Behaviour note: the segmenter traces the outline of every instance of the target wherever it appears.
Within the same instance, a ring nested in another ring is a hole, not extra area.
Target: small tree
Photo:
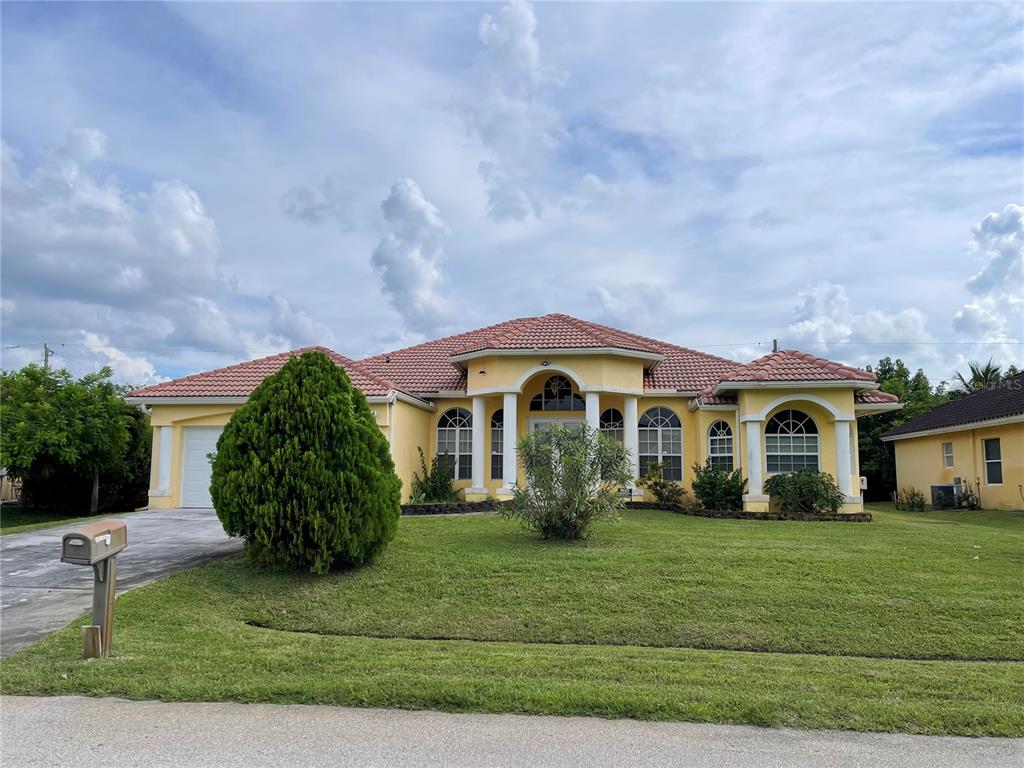
[[[257,562],[322,574],[333,568],[359,565],[372,559],[392,540],[397,528],[401,487],[385,440],[362,393],[353,387],[344,371],[321,352],[311,352],[289,359],[279,372],[268,377],[233,415],[219,439],[213,465],[211,491],[214,506],[227,534],[244,537],[249,555]]]
[[[695,495],[703,508],[722,511],[736,511],[742,509],[742,497],[747,483],[739,469],[728,471],[712,465],[710,458],[702,468],[698,463],[693,466],[695,477],[692,487]]]
[[[422,447],[418,448],[420,464],[420,473],[415,473],[411,485],[411,502],[416,503],[446,503],[458,501],[458,496],[453,484],[453,472],[452,467],[447,461],[447,456],[443,454],[436,454],[428,468]]]
[[[530,432],[519,440],[518,451],[526,479],[526,487],[514,487],[512,502],[498,513],[504,516],[518,519],[527,527],[540,533],[544,538],[581,539],[587,536],[594,521],[616,519],[625,502],[618,491],[630,482],[631,475],[628,455],[619,443],[586,426],[568,428],[556,426],[549,429]]]
[[[811,470],[802,470],[798,472],[772,475],[764,484],[764,489],[770,496],[778,498],[782,511],[806,514],[822,514],[826,512],[836,514],[846,499],[830,474]]]

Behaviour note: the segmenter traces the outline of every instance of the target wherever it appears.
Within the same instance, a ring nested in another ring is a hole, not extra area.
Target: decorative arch
[[[710,425],[708,432],[708,458],[711,466],[730,472],[733,468],[733,432],[730,424],[723,420],[717,420]]]
[[[579,391],[584,391],[584,385],[582,377],[577,373],[566,366],[553,364],[545,366],[538,365],[531,368],[524,372],[517,380],[514,386],[517,392],[522,392],[525,385],[530,379],[540,373],[546,373],[549,375],[561,374],[569,378],[576,386]]]
[[[578,389],[574,391],[571,381],[563,375],[556,373],[545,380],[541,392],[531,398],[528,409],[532,412],[585,412],[585,402],[583,397],[579,394]]]
[[[787,403],[802,402],[814,403],[828,412],[838,421],[854,421],[854,415],[840,411],[832,404],[817,395],[796,392],[778,397],[769,403],[756,414],[751,414],[741,417],[741,421],[764,421],[770,413]]]

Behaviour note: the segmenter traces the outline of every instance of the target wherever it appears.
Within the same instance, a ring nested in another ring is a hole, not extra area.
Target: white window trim
[[[790,473],[794,470],[770,470],[768,466],[769,458],[768,437],[793,437],[798,435],[804,438],[815,437],[816,449],[813,454],[805,452],[798,453],[788,452],[790,453],[776,452],[770,455],[783,456],[799,456],[804,457],[813,455],[816,459],[816,471],[821,472],[822,468],[821,454],[822,448],[821,431],[813,417],[797,408],[783,408],[765,421],[763,441],[766,476],[770,477],[776,475]],[[768,428],[772,420],[785,411],[795,411],[801,414],[814,425],[816,431],[812,433],[769,433]]]
[[[440,431],[450,429],[455,431],[455,452],[448,454],[453,456],[455,460],[453,467],[453,481],[468,480],[472,478],[460,478],[460,467],[462,463],[462,457],[468,457],[470,464],[470,476],[473,469],[472,462],[473,456],[472,447],[468,452],[460,451],[462,432],[469,432],[471,441],[473,428],[472,414],[466,408],[460,406],[447,409],[441,413],[435,426],[435,455],[442,455],[446,452],[441,450],[440,441]],[[467,413],[469,426],[447,427],[441,427],[440,420],[450,411],[463,411]]]
[[[942,442],[943,462],[943,467],[947,469],[955,467],[953,442],[949,441]],[[946,447],[950,447],[947,454]]]
[[[657,463],[663,465],[665,456],[674,458],[678,455],[680,462],[680,479],[670,482],[684,482],[686,477],[685,450],[685,438],[682,420],[675,411],[665,406],[654,406],[648,408],[638,416],[638,447],[637,458],[639,467],[642,457],[656,456]],[[671,413],[679,423],[679,427],[649,426],[639,426],[647,413],[660,408]],[[663,449],[663,432],[667,429],[679,429],[680,454],[664,454]],[[657,454],[641,453],[639,446],[639,434],[641,430],[656,430]]]
[[[1000,474],[1005,477],[1003,472],[1001,452],[1001,440],[998,436],[994,438],[982,438],[981,443],[981,453],[985,471],[985,485],[992,487],[1000,487],[1004,484],[1003,482],[993,483],[988,481],[988,465],[991,463],[998,463],[1000,466]],[[999,443],[1000,453],[1000,459],[988,460],[985,455],[985,443],[990,440],[994,440]]]
[[[709,460],[719,457],[728,457],[730,465],[728,471],[732,471],[735,467],[735,437],[731,425],[725,421],[720,419],[715,421],[708,427],[707,440],[707,448]],[[716,441],[728,441],[729,449],[727,452],[715,451]],[[728,435],[713,435],[712,432],[719,424],[723,424],[728,430]]]

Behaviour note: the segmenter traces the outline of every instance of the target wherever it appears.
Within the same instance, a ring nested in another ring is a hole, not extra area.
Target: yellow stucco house
[[[881,439],[894,443],[898,488],[916,488],[938,507],[943,499],[951,501],[967,483],[978,491],[982,507],[988,509],[1024,509],[1024,373],[1005,380],[998,385],[947,402],[885,433]]]
[[[709,460],[725,468],[740,467],[748,480],[745,509],[767,512],[769,499],[762,493],[764,479],[772,473],[814,468],[830,473],[846,496],[845,512],[862,511],[857,454],[857,416],[900,407],[894,396],[880,392],[873,374],[796,351],[782,349],[745,365],[697,351],[559,314],[513,320],[356,361],[317,346],[347,371],[351,380],[366,396],[387,439],[407,499],[421,446],[429,459],[439,453],[449,456],[456,484],[467,500],[508,496],[520,475],[515,449],[519,435],[553,424],[587,424],[622,442],[630,454],[634,478],[640,476],[651,461],[662,463],[666,477],[690,486],[693,464]],[[267,375],[279,369],[297,350],[135,390],[129,399],[151,407],[153,442],[150,505],[157,508],[210,507],[208,455],[232,413]]]

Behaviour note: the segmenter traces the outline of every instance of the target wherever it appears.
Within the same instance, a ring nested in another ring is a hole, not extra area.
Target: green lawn
[[[497,516],[402,518],[397,539],[379,562],[361,571],[324,578],[290,576],[257,570],[240,557],[217,562],[127,594],[119,600],[114,658],[102,661],[80,661],[80,631],[69,628],[0,664],[4,693],[78,693],[139,698],[305,702],[483,711],[509,711],[938,733],[1024,735],[1024,599],[1024,514],[994,512],[904,513],[880,509],[873,524],[715,520],[655,512],[626,512],[622,524],[600,526],[587,544],[545,543]]]
[[[62,524],[67,524],[92,519],[88,516],[73,516],[66,512],[42,512],[34,511],[30,512],[23,509],[20,504],[2,504],[0,508],[0,535],[4,535],[46,528]]]

